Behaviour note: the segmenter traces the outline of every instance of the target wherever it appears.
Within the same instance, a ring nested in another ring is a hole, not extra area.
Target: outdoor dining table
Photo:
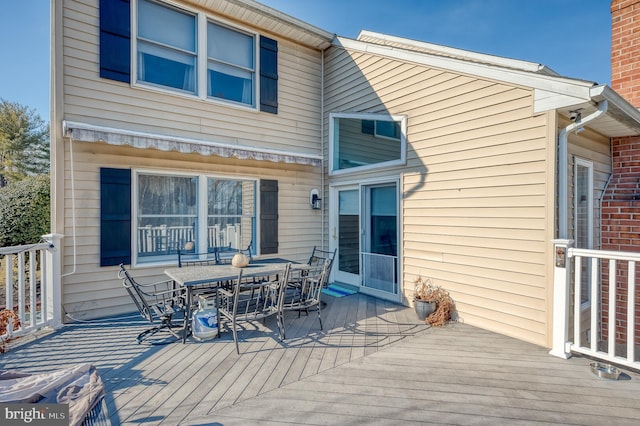
[[[202,265],[185,267],[178,267],[165,269],[164,273],[178,285],[186,288],[186,309],[184,321],[183,338],[182,340],[184,344],[189,334],[194,291],[209,288],[213,290],[222,283],[237,279],[241,269],[243,278],[275,276],[283,270],[288,263],[292,263],[292,268],[307,266],[283,259],[265,259],[263,260],[254,260],[247,266],[243,268],[237,268],[229,264]]]

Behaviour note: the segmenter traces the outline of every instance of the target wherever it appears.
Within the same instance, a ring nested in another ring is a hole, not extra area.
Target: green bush
[[[34,175],[0,188],[0,247],[39,243],[42,235],[50,233],[50,183],[48,175]]]

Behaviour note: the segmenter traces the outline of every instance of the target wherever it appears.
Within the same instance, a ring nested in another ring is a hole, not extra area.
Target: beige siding
[[[69,149],[71,142],[60,134],[63,120],[121,129],[314,155],[321,153],[321,53],[274,34],[265,34],[278,41],[279,111],[276,115],[201,99],[99,78],[99,37],[98,0],[66,0],[54,8],[55,21],[59,24],[54,55],[56,75],[53,90],[57,100],[53,118],[54,152],[60,164],[53,171],[53,191],[55,202],[54,231],[65,235],[63,242],[63,302],[64,310],[74,318],[90,318],[131,311],[133,307],[116,277],[117,267],[99,267],[100,212],[99,167],[113,167],[203,174],[244,179],[277,179],[279,185],[279,257],[305,261],[313,246],[322,240],[321,213],[310,209],[308,202],[310,188],[321,188],[321,168],[260,161],[248,161],[113,146],[98,142],[72,141],[73,153]],[[162,279],[164,266],[135,267],[134,273],[144,281]],[[261,32],[247,23],[242,28]]]
[[[138,150],[131,148],[114,147],[101,143],[73,142],[73,178],[65,181],[65,205],[64,274],[69,274],[63,278],[63,302],[66,312],[78,318],[95,317],[132,310],[128,297],[116,277],[117,267],[99,267],[100,213],[99,167],[109,167],[206,174],[225,177],[278,179],[279,188],[280,249],[277,256],[305,262],[315,241],[320,241],[319,215],[310,209],[307,202],[309,190],[319,183],[319,168],[307,166],[283,166],[279,164],[250,161],[205,159],[196,154],[191,155]],[[155,281],[163,278],[162,270],[171,265],[139,266],[133,273],[144,281]],[[67,175],[71,175],[71,160],[67,153],[66,166]],[[72,201],[75,201],[75,228],[73,219]]]
[[[112,127],[235,144],[241,144],[264,148],[315,154],[319,153],[319,133],[321,56],[319,52],[283,39],[279,40],[279,115],[263,113],[239,107],[231,107],[227,104],[140,86],[133,88],[128,84],[98,78],[98,41],[99,37],[97,0],[65,1],[64,16],[64,117],[59,117],[67,120]],[[245,29],[256,30],[246,24]]]
[[[326,59],[327,68],[325,112],[376,112],[408,116],[407,167],[355,175],[359,179],[382,174],[402,176],[402,243],[401,262],[403,295],[406,303],[411,303],[413,283],[418,276],[426,277],[450,291],[455,300],[461,321],[544,345],[549,343],[550,304],[548,298],[551,281],[549,262],[550,241],[553,237],[553,197],[554,185],[548,174],[550,161],[554,162],[553,133],[548,131],[549,116],[532,114],[533,94],[531,90],[408,63],[399,63],[387,58],[335,48],[328,52]],[[354,180],[354,176],[342,176],[330,182]]]

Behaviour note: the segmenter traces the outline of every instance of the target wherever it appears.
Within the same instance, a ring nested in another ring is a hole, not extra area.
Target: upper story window
[[[187,94],[202,99],[212,99],[276,114],[278,110],[278,43],[274,39],[216,20],[202,12],[191,11],[157,0],[132,0],[130,10],[129,3],[117,0],[100,0],[100,76],[104,78]]]
[[[137,75],[138,81],[171,88],[191,93],[196,93],[197,31],[196,16],[188,13],[147,0],[138,0],[137,53]]]
[[[254,99],[255,87],[255,35],[244,33],[209,21],[207,31],[207,96],[223,99],[250,105],[255,105]]]
[[[345,173],[349,170],[360,170],[399,165],[404,164],[406,160],[406,117],[371,114],[341,114],[335,113],[330,115],[330,174]]]

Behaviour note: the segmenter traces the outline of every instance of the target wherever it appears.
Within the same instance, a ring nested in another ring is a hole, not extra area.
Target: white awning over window
[[[206,156],[214,155],[226,158],[235,158],[243,160],[254,160],[315,166],[320,166],[323,158],[318,155],[262,149],[244,145],[236,145],[200,140],[117,129],[67,121],[63,121],[63,131],[65,136],[77,141],[88,142],[103,142],[113,145],[126,145],[137,148],[152,148],[167,152],[172,151],[183,153],[196,153]]]

